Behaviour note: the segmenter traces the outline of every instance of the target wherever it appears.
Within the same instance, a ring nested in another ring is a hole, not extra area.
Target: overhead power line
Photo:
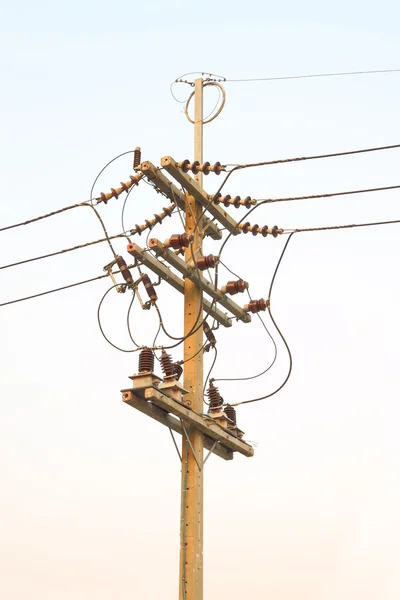
[[[389,186],[363,189],[353,190],[338,192],[319,194],[301,196],[287,197],[264,199],[257,199],[257,205],[269,203],[276,203],[290,201],[325,198],[359,194],[400,189],[400,185]]]
[[[394,69],[371,70],[361,71],[339,72],[318,73],[314,74],[291,75],[287,76],[266,77],[252,78],[229,79],[221,78],[220,81],[229,82],[240,82],[244,83],[249,82],[274,81],[305,79],[319,78],[340,77],[347,76],[368,75],[377,74],[400,73],[400,68]]]

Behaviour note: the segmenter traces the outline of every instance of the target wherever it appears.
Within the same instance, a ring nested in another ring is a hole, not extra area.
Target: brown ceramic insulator
[[[191,166],[191,170],[193,174],[197,174],[199,171],[200,163],[199,161],[195,161],[189,166]]]
[[[227,417],[230,421],[229,426],[234,427],[236,427],[237,423],[236,416],[236,411],[234,407],[228,404],[224,407],[224,412]]]
[[[231,196],[229,195],[227,195],[223,197],[218,200],[225,205],[223,206],[229,207],[230,205]]]
[[[247,196],[244,200],[243,198],[242,204],[248,209],[252,206],[252,200],[250,196]]]
[[[162,370],[164,375],[166,379],[174,379],[175,377],[175,366],[173,362],[172,363],[172,358],[163,348],[160,360]]]
[[[149,276],[146,274],[142,276],[142,281],[145,287],[147,293],[152,303],[156,302],[158,298],[155,290],[150,280]]]
[[[260,229],[259,231],[263,237],[267,237],[268,233],[269,233],[268,229],[268,225],[266,225],[261,228]]]
[[[258,234],[258,230],[259,228],[258,224],[256,224],[251,227],[251,229],[252,235],[255,236]]]
[[[182,161],[183,162],[179,164],[179,166],[184,173],[188,173],[188,172],[190,168],[190,162],[187,158],[186,160]]]
[[[130,184],[128,188],[128,185],[126,183],[122,182],[120,182],[121,187],[123,191],[128,192],[131,186]]]
[[[207,393],[209,400],[209,408],[215,410],[223,406],[223,400],[220,395],[217,386],[216,388],[212,382],[211,382],[208,388]]]
[[[134,153],[133,168],[135,169],[140,165],[141,161],[141,149],[140,147],[136,147],[134,151]]]
[[[217,175],[221,175],[220,174],[223,169],[221,163],[217,161],[213,166],[212,168],[213,172]]]
[[[192,237],[185,233],[183,234],[173,234],[169,239],[165,245],[166,245],[173,248],[174,249],[179,249],[183,247],[189,247],[190,244],[192,240]]]
[[[248,282],[247,282],[243,280],[237,280],[235,281],[231,281],[227,282],[227,284],[221,288],[222,293],[227,294],[234,295],[238,293],[243,293],[249,286]]]
[[[120,256],[116,257],[116,262],[121,272],[121,273],[125,280],[129,285],[133,284],[133,279],[128,267],[124,259]]]
[[[247,234],[251,227],[251,226],[250,222],[246,222],[239,225],[240,229],[242,229],[243,233],[246,234]]]
[[[199,270],[203,271],[210,268],[215,268],[216,265],[218,261],[217,257],[213,255],[209,255],[207,256],[202,256],[197,260],[196,261],[196,265]]]
[[[201,167],[201,171],[202,171],[204,175],[208,175],[210,172],[210,166],[211,166],[209,162],[204,162],[202,166]]]
[[[132,185],[138,185],[139,181],[140,181],[141,177],[137,176],[130,176],[130,178]]]
[[[241,198],[240,196],[236,196],[233,200],[232,198],[231,204],[236,208],[239,208],[241,205]]]
[[[139,355],[139,373],[150,372],[154,372],[154,355],[152,351],[148,348],[144,348]]]
[[[211,345],[214,347],[216,343],[216,339],[211,328],[210,327],[207,322],[204,321],[203,326],[203,331]]]
[[[183,372],[183,370],[182,366],[178,363],[173,363],[174,371],[175,376],[176,380],[179,380]]]
[[[265,311],[269,304],[268,300],[262,298],[258,300],[253,300],[248,303],[250,304],[245,305],[244,310],[247,312],[256,313],[261,311]]]
[[[275,238],[277,237],[279,233],[279,229],[276,225],[272,227],[271,233]]]

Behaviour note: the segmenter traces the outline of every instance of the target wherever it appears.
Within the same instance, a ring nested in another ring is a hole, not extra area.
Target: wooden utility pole
[[[203,600],[203,433],[197,429],[192,428],[189,434],[190,445],[186,437],[182,435],[182,462],[180,575],[179,600]],[[191,408],[198,413],[203,413],[203,354],[200,350],[203,344],[203,329],[200,325],[203,319],[202,300],[202,291],[197,282],[184,278],[184,335],[194,331],[184,342],[184,382],[184,387],[189,393],[184,399],[185,403],[190,403]],[[193,266],[193,257],[198,258],[202,253],[202,223],[196,224],[201,217],[202,205],[191,195],[186,192],[186,233],[194,235],[193,245],[185,250],[185,263]],[[200,78],[195,81],[194,108],[194,160],[203,163],[203,80]],[[202,172],[194,176],[198,184],[202,187]]]

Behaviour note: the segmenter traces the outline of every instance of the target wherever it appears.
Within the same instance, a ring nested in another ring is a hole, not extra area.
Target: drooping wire
[[[215,365],[217,359],[218,353],[216,346],[214,348],[214,357],[213,361],[209,370],[206,378],[204,382],[203,389],[203,395],[204,397],[205,393],[206,390],[209,377],[210,377]],[[208,404],[208,403],[204,398],[205,403]]]
[[[133,344],[138,348],[139,348],[139,344],[137,344],[132,335],[132,333],[130,323],[130,315],[131,311],[135,298],[136,294],[134,290],[133,290],[131,302],[130,302],[127,313],[127,328],[129,336]]]
[[[101,323],[100,314],[101,307],[105,299],[110,291],[119,286],[117,283],[116,285],[112,285],[105,293],[102,298],[98,306],[97,315],[98,324],[101,332],[105,340],[113,347],[118,350],[122,352],[128,353],[135,352],[135,349],[128,349],[130,350],[124,349],[119,347],[109,340],[109,339],[105,334]],[[124,284],[120,285],[124,286]]]
[[[90,197],[92,200],[93,196],[94,188],[98,180],[102,174],[108,167],[109,166],[118,159],[126,155],[134,153],[134,150],[130,150],[125,152],[124,152],[116,156],[105,165],[99,172],[93,182],[90,192]]]
[[[274,354],[273,358],[268,367],[259,373],[258,374],[246,377],[224,378],[214,378],[214,381],[243,381],[252,380],[257,378],[263,375],[269,371],[274,365],[277,359],[278,351],[276,342],[266,325],[260,314],[256,313],[263,327],[271,340],[273,344],[274,350]],[[221,261],[219,262],[233,275],[238,279],[243,279],[235,273],[230,269]],[[250,301],[253,300],[248,289],[246,289]]]
[[[271,319],[285,346],[287,350],[289,359],[289,366],[287,375],[282,384],[272,392],[264,396],[249,400],[242,401],[235,403],[231,403],[232,406],[236,406],[256,402],[269,398],[277,393],[285,386],[289,379],[292,372],[293,360],[290,348],[283,334],[277,324],[272,314],[270,304],[268,310]],[[295,232],[292,232],[287,239],[278,261],[271,280],[268,296],[270,302],[271,301],[272,289],[280,266],[284,255],[291,240]]]

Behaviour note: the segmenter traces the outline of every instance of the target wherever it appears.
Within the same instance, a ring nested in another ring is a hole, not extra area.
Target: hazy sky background
[[[293,351],[293,375],[284,391],[269,400],[238,409],[238,422],[247,439],[258,442],[254,459],[235,458],[230,464],[213,456],[207,463],[205,479],[205,598],[290,600],[396,600],[400,597],[399,352],[398,225],[339,232],[300,234],[292,240],[277,279],[272,300],[273,312]],[[0,13],[2,91],[0,105],[2,137],[0,227],[87,199],[96,173],[115,155],[141,145],[144,158],[157,164],[167,153],[179,160],[192,157],[192,128],[168,91],[171,81],[186,71],[209,70],[229,78],[273,76],[400,67],[399,3],[319,2],[141,3],[137,2],[3,2]],[[96,317],[97,305],[110,282],[102,281],[0,309],[1,345],[0,417],[0,595],[8,600],[176,599],[178,591],[180,467],[168,430],[122,403],[119,390],[129,385],[128,376],[136,371],[137,356],[115,351],[100,335]],[[227,107],[205,131],[205,160],[232,164],[399,143],[399,74],[371,76],[256,83],[226,83]],[[360,156],[247,170],[232,176],[225,189],[233,196],[278,197],[399,184],[399,150]],[[397,191],[266,206],[255,212],[251,222],[291,228],[400,218]],[[0,303],[101,274],[111,255],[105,244],[0,272]],[[103,237],[100,225],[88,209],[79,209],[54,218],[0,234],[1,265]],[[219,355],[215,377],[244,376],[259,372],[272,358],[272,347],[256,318],[252,324],[217,331]],[[285,239],[238,237],[228,247],[223,261],[249,281],[253,297],[267,297],[269,281]],[[268,393],[283,381],[289,361],[280,342],[278,364],[269,376],[246,383],[220,383],[222,396],[232,402]],[[101,312],[105,329],[115,343],[130,348],[125,322],[128,297],[112,293]],[[130,197],[125,216],[129,229],[168,203],[143,183]],[[164,285],[159,289],[167,327],[180,336],[182,299]],[[130,155],[116,162],[100,179],[96,194],[127,179],[132,171]],[[157,324],[154,312],[144,313],[136,306],[131,326],[141,344],[152,340]],[[100,208],[110,233],[120,233],[121,198]],[[162,240],[180,230],[178,216],[153,233]],[[204,181],[208,192],[215,191],[219,181],[212,175]],[[174,90],[184,98],[191,89],[182,85]],[[211,108],[216,97],[212,89],[205,101]],[[219,246],[208,240],[206,252],[215,252]],[[114,245],[127,258],[125,241]],[[231,278],[221,269],[221,283]]]

